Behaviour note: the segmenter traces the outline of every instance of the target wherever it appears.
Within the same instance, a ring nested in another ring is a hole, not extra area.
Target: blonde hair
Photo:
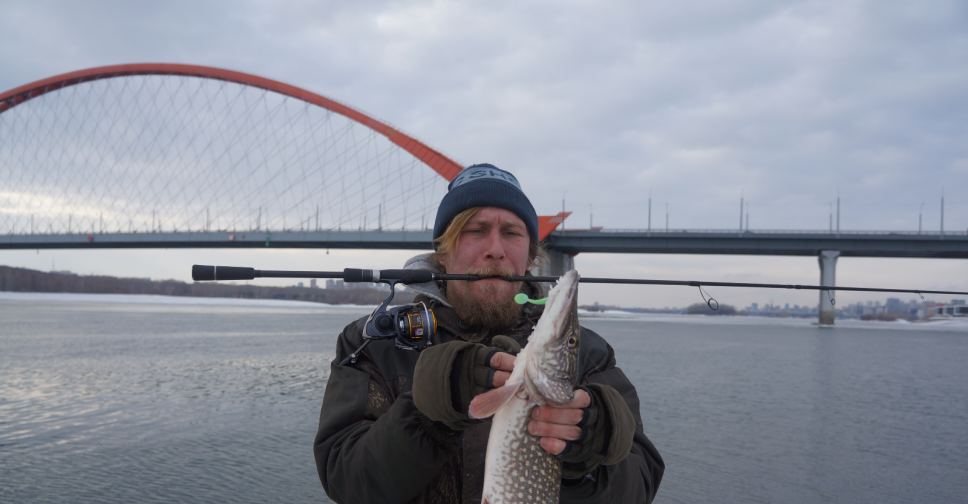
[[[446,269],[440,264],[440,259],[458,251],[460,234],[466,224],[485,208],[480,206],[466,209],[453,218],[443,234],[434,241],[436,250],[429,257],[432,263],[442,271]],[[529,261],[527,267],[528,271],[541,264],[548,258],[547,254],[537,241],[537,240],[529,235]]]

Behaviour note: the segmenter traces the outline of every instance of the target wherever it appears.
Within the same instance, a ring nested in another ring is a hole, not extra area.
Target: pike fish
[[[485,418],[493,414],[485,461],[483,503],[492,504],[535,503],[558,503],[561,477],[561,461],[540,447],[539,438],[529,433],[527,428],[532,410],[537,405],[565,405],[573,399],[578,377],[579,342],[580,338],[577,314],[578,273],[573,270],[563,275],[549,294],[544,311],[528,340],[527,344],[516,357],[513,370],[505,385],[475,397],[470,406],[469,413],[472,418]]]

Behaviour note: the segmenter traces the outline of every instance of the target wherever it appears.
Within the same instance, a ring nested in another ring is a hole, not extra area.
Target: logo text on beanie
[[[495,179],[512,185],[521,191],[519,183],[513,175],[497,168],[484,166],[472,166],[462,171],[450,184],[449,189],[452,190],[468,182],[490,179]]]

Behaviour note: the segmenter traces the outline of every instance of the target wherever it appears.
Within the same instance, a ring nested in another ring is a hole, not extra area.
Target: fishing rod
[[[555,283],[559,278],[555,276],[489,276],[439,273],[426,270],[400,269],[375,270],[347,268],[342,271],[294,271],[260,270],[245,267],[211,266],[194,265],[192,269],[192,278],[196,281],[231,280],[249,280],[257,278],[318,278],[341,279],[345,282],[363,282],[386,283],[390,282],[407,284],[454,280],[473,281],[488,279],[500,279],[513,282],[522,281]],[[968,292],[915,289],[902,289],[781,284],[671,280],[581,277],[579,283],[681,286],[698,287],[701,291],[703,287],[727,287],[827,291],[836,291],[904,293],[919,294],[923,300],[925,294],[937,294],[968,295]]]
[[[432,339],[436,332],[437,322],[435,315],[424,303],[407,304],[388,308],[395,294],[395,286],[452,280],[463,281],[475,281],[487,279],[499,279],[507,281],[541,282],[554,283],[559,279],[555,276],[486,276],[467,274],[450,274],[414,269],[389,269],[379,270],[347,268],[342,271],[312,271],[258,270],[248,267],[192,265],[192,278],[196,281],[217,281],[250,280],[257,278],[311,278],[340,279],[348,283],[370,282],[387,284],[390,288],[389,296],[371,313],[364,326],[362,344],[341,362],[342,366],[356,362],[361,351],[373,340],[393,340],[398,349],[420,351],[432,345]],[[925,294],[941,294],[968,295],[968,292],[877,288],[753,283],[609,278],[581,277],[580,283],[680,286],[697,287],[707,306],[713,310],[719,310],[719,302],[705,292],[702,287],[731,287],[826,291],[832,305],[836,303],[832,291],[885,292],[919,294],[923,300]],[[528,303],[543,304],[545,299],[532,300],[522,293],[515,296],[515,301],[520,304]]]

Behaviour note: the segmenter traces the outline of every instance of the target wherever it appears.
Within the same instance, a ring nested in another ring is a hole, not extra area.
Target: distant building
[[[901,300],[897,298],[888,298],[886,302],[885,308],[887,313],[903,312],[905,311],[903,306]]]
[[[318,288],[317,281],[317,279],[311,279],[310,284],[310,288]]]
[[[952,300],[947,304],[940,304],[935,309],[935,315],[952,316],[956,316],[963,317],[968,316],[968,307],[965,300]]]

